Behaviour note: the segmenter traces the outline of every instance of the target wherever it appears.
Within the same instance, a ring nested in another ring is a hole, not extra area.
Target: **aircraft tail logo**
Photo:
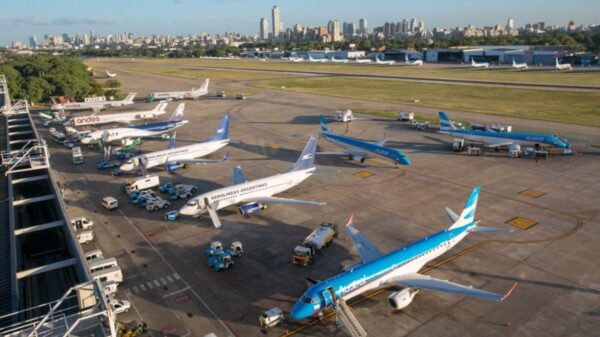
[[[457,129],[453,122],[452,122],[444,112],[439,112],[440,126],[440,130],[444,131],[447,130],[455,130]]]

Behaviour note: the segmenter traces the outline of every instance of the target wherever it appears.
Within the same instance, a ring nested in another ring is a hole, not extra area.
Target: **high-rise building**
[[[414,32],[416,29],[417,28],[416,23],[416,18],[412,18],[410,21],[409,30],[410,32]]]
[[[260,37],[262,40],[266,40],[268,39],[269,31],[268,20],[264,18],[261,18],[260,21]]]
[[[407,33],[409,30],[409,23],[407,19],[403,19],[401,25],[401,27],[400,32],[405,33]]]
[[[274,39],[278,39],[281,31],[281,23],[280,10],[278,6],[273,6],[272,11],[272,29],[273,37]]]
[[[35,48],[37,47],[37,39],[36,35],[34,35],[30,37],[29,40],[30,47]]]
[[[332,32],[331,30],[332,39],[330,39],[334,42],[340,41],[342,40],[342,36],[340,33],[340,27],[338,19],[332,22]]]
[[[514,20],[513,18],[509,18],[507,22],[506,29],[507,30],[512,30],[514,27]]]
[[[572,31],[576,30],[576,25],[574,21],[569,21],[568,26],[567,24],[567,29],[568,31]]]
[[[359,33],[364,35],[368,34],[368,23],[366,19],[360,19],[359,22]]]
[[[420,23],[419,24],[418,29],[420,32],[424,32],[425,30],[425,24],[423,20],[422,20],[418,22]]]

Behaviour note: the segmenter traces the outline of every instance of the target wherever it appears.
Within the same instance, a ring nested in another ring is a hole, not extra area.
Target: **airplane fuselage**
[[[149,111],[142,111],[122,113],[110,114],[103,114],[83,116],[74,117],[70,119],[71,125],[75,126],[96,125],[120,122],[120,123],[124,123],[131,122],[137,120],[155,119],[160,115],[164,114],[165,110],[161,111],[147,110]]]
[[[406,274],[416,273],[428,262],[435,259],[454,247],[468,234],[468,229],[474,224],[451,229],[444,230],[380,257],[372,261],[357,266],[326,280],[322,281],[311,287],[306,291],[301,299],[297,301],[292,310],[291,318],[296,319],[302,319],[317,316],[320,311],[332,304],[328,303],[322,293],[332,290],[337,298],[341,298],[346,301],[366,292],[387,286],[387,280]],[[302,299],[319,299],[311,302]]]
[[[100,130],[92,132],[80,141],[84,144],[88,144],[95,141],[102,140],[106,143],[121,140],[127,138],[149,137],[161,134],[187,124],[187,119],[182,121],[169,121],[129,127],[107,129],[105,130]]]
[[[202,214],[207,211],[203,208],[206,199],[215,210],[223,209],[229,206],[244,203],[262,197],[270,197],[294,187],[304,181],[314,173],[315,167],[307,169],[283,173],[276,175],[221,188],[199,195],[189,200],[187,205],[182,208],[179,212],[183,215],[197,216]],[[189,206],[194,203],[201,207]]]
[[[52,110],[101,110],[112,107],[119,107],[133,104],[133,101],[101,101],[99,102],[74,102],[70,103],[56,104],[52,106]]]
[[[556,136],[550,135],[541,135],[521,133],[512,133],[488,131],[470,130],[465,130],[459,129],[457,130],[451,130],[439,131],[442,133],[446,133],[455,136],[456,138],[460,138],[472,141],[477,141],[482,142],[485,144],[492,144],[504,141],[509,141],[515,144],[525,146],[546,145],[559,147],[563,148],[568,146],[566,143],[560,140]]]
[[[134,164],[136,158],[146,163],[146,168],[150,168],[166,164],[170,162],[174,162],[186,160],[190,160],[200,158],[212,153],[227,145],[230,139],[226,139],[224,140],[214,141],[184,146],[172,149],[168,149],[149,153],[134,157],[126,163],[121,166],[121,170],[128,171],[135,169]]]
[[[159,92],[153,93],[154,100],[155,99],[156,99],[160,100],[169,98],[176,99],[196,99],[199,97],[207,94],[207,91],[201,90],[192,90],[188,91],[181,91],[163,92]]]
[[[395,149],[389,148],[375,144],[347,137],[331,134],[326,132],[322,132],[322,136],[331,143],[346,149],[349,154],[353,154],[357,156],[361,156],[363,158],[368,158],[378,156],[394,161],[397,164],[410,165],[410,160],[399,151]]]

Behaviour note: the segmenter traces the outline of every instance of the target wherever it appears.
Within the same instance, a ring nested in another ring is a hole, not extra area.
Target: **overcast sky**
[[[464,26],[470,24],[481,26],[499,24],[505,25],[508,18],[513,16],[517,28],[529,22],[544,21],[548,24],[566,25],[572,19],[578,24],[600,24],[600,1],[596,0],[525,0],[477,1],[471,0],[443,1],[439,0],[415,1],[381,0],[374,1],[336,0],[269,1],[259,0],[51,0],[2,0],[2,12],[0,16],[0,45],[7,45],[15,39],[27,43],[29,35],[37,35],[40,42],[44,34],[84,34],[93,29],[99,34],[131,32],[136,36],[156,34],[197,34],[202,32],[215,33],[231,32],[258,33],[260,17],[265,17],[271,22],[271,7],[278,4],[281,9],[281,17],[286,28],[298,23],[310,26],[326,25],[328,20],[335,19],[357,23],[360,18],[368,19],[370,29],[389,21],[396,21],[414,17],[425,22],[426,28]]]

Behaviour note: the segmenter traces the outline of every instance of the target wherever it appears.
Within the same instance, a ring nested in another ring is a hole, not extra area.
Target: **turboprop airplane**
[[[413,61],[410,61],[407,55],[405,55],[405,64],[413,66],[422,66],[423,64],[423,60],[418,59]]]
[[[147,169],[161,165],[165,165],[167,171],[170,173],[178,169],[182,168],[187,164],[204,164],[221,162],[227,159],[227,155],[221,160],[198,159],[217,151],[229,143],[229,136],[230,116],[228,113],[221,121],[217,129],[212,136],[203,142],[177,148],[175,141],[176,133],[174,132],[166,150],[157,151],[136,156],[128,160],[120,166],[120,171],[129,172],[140,169]]]
[[[156,92],[149,94],[152,100],[174,99],[178,100],[187,99],[196,99],[207,94],[208,93],[209,79],[206,79],[202,84],[199,89],[193,88],[188,91],[174,91],[160,92]]]
[[[373,143],[353,138],[332,134],[327,125],[327,120],[324,116],[320,116],[321,127],[322,131],[321,136],[331,143],[345,149],[345,152],[318,152],[319,155],[339,155],[346,156],[351,160],[357,161],[362,163],[366,158],[381,157],[393,161],[396,166],[400,165],[410,165],[410,160],[399,150],[383,146],[385,145],[386,139]]]
[[[527,146],[533,146],[537,147],[541,145],[554,146],[560,148],[566,148],[570,146],[566,140],[561,140],[555,135],[551,135],[530,133],[498,132],[490,130],[483,131],[481,130],[469,130],[456,127],[444,112],[439,112],[440,124],[440,133],[452,135],[454,138],[482,142],[484,146],[494,148],[502,146],[509,146],[515,144]]]
[[[117,74],[115,73],[111,73],[107,70],[105,71],[108,78],[116,78],[117,76]]]
[[[98,112],[104,109],[112,107],[119,107],[133,104],[135,102],[133,100],[137,93],[129,93],[124,100],[120,100],[108,101],[104,98],[101,99],[97,98],[89,99],[83,102],[78,102],[58,103],[52,105],[51,110],[59,110],[63,111],[68,110],[93,110],[94,112]]]
[[[489,62],[475,62],[474,58],[472,58],[471,67],[478,68],[489,68],[490,64]]]
[[[562,63],[564,64],[559,63],[559,62],[558,58],[555,58],[555,69],[562,70],[570,70],[572,69],[572,65],[569,63]]]
[[[167,102],[161,102],[153,110],[140,111],[126,112],[110,114],[95,114],[84,116],[73,117],[63,124],[67,126],[76,126],[95,125],[113,123],[129,124],[134,121],[139,120],[155,119],[159,116],[166,113]]]
[[[374,59],[376,60],[376,64],[388,65],[392,65],[396,63],[395,62],[394,60],[386,60],[388,61],[381,60],[377,57]]]
[[[425,275],[417,272],[425,265],[453,248],[471,232],[509,232],[513,230],[504,228],[480,227],[474,218],[480,188],[476,187],[467,201],[460,217],[447,207],[446,211],[452,222],[450,227],[392,252],[384,253],[380,250],[353,226],[353,214],[346,226],[347,232],[360,256],[362,262],[348,267],[340,274],[311,286],[293,306],[290,317],[295,320],[321,316],[325,309],[338,306],[357,296],[376,289],[388,287],[401,287],[402,289],[391,294],[388,298],[389,305],[395,310],[400,310],[408,306],[421,289],[441,292],[493,301],[504,301],[516,287],[516,282],[504,295],[490,292]]]
[[[233,185],[221,188],[196,196],[189,200],[187,204],[180,209],[180,214],[197,217],[208,213],[215,228],[221,228],[221,222],[216,211],[232,205],[242,204],[239,208],[239,212],[245,216],[256,214],[261,210],[266,208],[267,204],[323,205],[325,203],[275,197],[273,195],[281,193],[299,184],[316,172],[314,164],[317,140],[317,136],[311,136],[303,151],[294,166],[279,174],[251,181],[247,180],[240,166],[234,167]]]
[[[155,136],[171,131],[188,123],[188,120],[183,120],[183,118],[185,107],[185,103],[180,103],[175,111],[166,122],[159,122],[137,125],[133,125],[126,127],[114,128],[95,131],[88,134],[81,139],[81,144],[88,144],[100,141],[106,144],[116,141],[133,138],[141,138]]]
[[[515,69],[528,69],[528,67],[527,63],[516,63],[516,62],[513,57],[512,64],[512,68]]]

